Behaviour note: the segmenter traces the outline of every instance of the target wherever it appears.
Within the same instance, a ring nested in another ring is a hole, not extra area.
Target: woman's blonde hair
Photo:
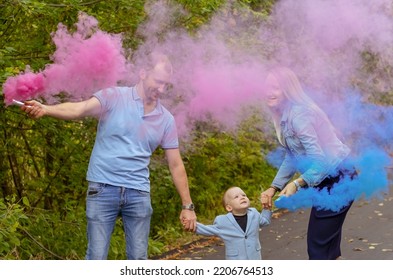
[[[324,111],[307,95],[303,89],[301,84],[296,74],[290,69],[286,67],[280,66],[279,67],[275,67],[270,70],[268,74],[269,74],[275,77],[284,95],[291,104],[298,105],[302,105],[313,110],[322,117],[332,126],[331,122]]]

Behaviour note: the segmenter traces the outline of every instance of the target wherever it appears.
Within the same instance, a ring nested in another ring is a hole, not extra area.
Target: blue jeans
[[[118,216],[122,216],[126,241],[126,247],[127,259],[147,259],[148,238],[150,229],[150,223],[152,212],[150,193],[128,188],[93,182],[89,182],[86,205],[88,247],[86,255],[86,259],[95,259],[93,260],[107,259],[111,236]]]

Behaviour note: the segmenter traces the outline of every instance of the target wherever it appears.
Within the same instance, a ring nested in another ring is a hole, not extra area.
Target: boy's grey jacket
[[[264,210],[260,213],[254,208],[249,208],[247,215],[247,227],[245,233],[241,228],[235,219],[232,213],[229,213],[225,215],[220,215],[215,218],[213,225],[204,225],[200,223],[197,223],[196,233],[207,236],[218,236],[223,240],[225,245],[226,259],[231,260],[258,260],[262,259],[261,252],[261,246],[259,238],[259,228],[270,224],[271,220],[271,211]]]

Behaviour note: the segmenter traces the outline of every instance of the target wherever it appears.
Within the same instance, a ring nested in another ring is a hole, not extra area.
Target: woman
[[[261,196],[268,196],[268,202],[263,204],[264,208],[272,208],[272,197],[276,194],[290,196],[301,188],[312,187],[320,189],[325,188],[329,190],[341,179],[345,176],[353,177],[355,173],[344,168],[344,162],[351,150],[339,140],[333,126],[326,115],[305,93],[296,75],[289,68],[279,67],[270,71],[266,79],[266,90],[264,98],[271,114],[278,139],[281,145],[285,147],[286,152],[285,157],[271,185]],[[346,215],[352,203],[348,203],[337,212],[326,210],[319,210],[315,207],[312,208],[309,221],[307,237],[307,243],[309,259],[338,259],[341,255],[340,247],[342,228]],[[302,174],[296,180],[290,181],[296,172]]]

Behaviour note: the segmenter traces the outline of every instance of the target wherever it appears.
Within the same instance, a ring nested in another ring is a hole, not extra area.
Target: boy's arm
[[[213,225],[205,225],[201,223],[197,222],[196,229],[196,233],[201,235],[210,236],[219,236],[219,230],[216,224],[216,219]]]
[[[267,226],[271,223],[272,210],[263,209],[259,216],[259,223],[260,227]]]

